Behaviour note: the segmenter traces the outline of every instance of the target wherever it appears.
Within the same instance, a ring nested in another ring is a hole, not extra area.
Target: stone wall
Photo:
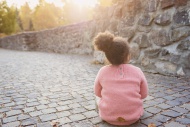
[[[73,25],[60,27],[53,29],[36,32],[18,34],[0,39],[0,47],[4,48],[20,50],[30,50],[61,53],[94,54],[94,61],[100,63],[105,63],[105,56],[102,52],[93,50],[92,41],[93,37],[99,32],[103,32],[107,30],[119,36],[126,38],[130,44],[132,57],[131,63],[141,66],[144,69],[151,72],[172,75],[190,75],[190,0],[118,0],[118,3],[113,6],[104,8],[105,7],[97,7],[93,20]]]
[[[127,39],[130,44],[131,48],[132,58],[131,63],[136,64],[140,66],[146,70],[154,73],[158,73],[172,75],[190,75],[190,0],[120,0],[118,4],[112,7],[106,8],[101,8],[97,9],[98,13],[97,13],[95,18],[97,23],[102,31],[108,30],[115,34],[123,37]],[[95,59],[101,63],[104,63],[104,54],[100,52],[96,51],[95,54]]]
[[[28,51],[42,51],[46,52],[65,53],[86,54],[93,54],[93,49],[91,41],[93,35],[92,34],[93,30],[92,30],[94,22],[92,21],[87,21],[89,22],[84,22],[76,24],[65,26],[47,30],[45,30],[37,32],[28,32],[10,36],[5,37],[0,39],[0,47],[10,49]]]

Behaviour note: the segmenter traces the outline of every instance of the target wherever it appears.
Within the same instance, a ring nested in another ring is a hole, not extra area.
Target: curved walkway
[[[74,55],[59,54],[36,52],[27,52],[15,51],[0,49],[0,126],[5,127],[52,127],[52,124],[65,127],[114,127],[102,121],[95,110],[95,104],[93,90],[93,81],[98,71],[101,66],[91,64],[92,58],[91,56]],[[144,103],[145,112],[144,115],[138,123],[130,126],[131,127],[146,127],[149,123],[154,123],[158,126],[173,127],[185,127],[190,125],[190,79],[162,76],[160,75],[145,73],[149,83],[150,93]]]

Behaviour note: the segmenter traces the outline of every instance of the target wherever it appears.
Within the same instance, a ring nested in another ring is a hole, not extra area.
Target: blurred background
[[[116,3],[116,0],[0,0],[0,37],[2,37],[13,34],[21,32],[30,31],[37,31],[51,28],[60,26],[67,25],[92,19],[94,11],[97,6],[110,6],[115,3]]]

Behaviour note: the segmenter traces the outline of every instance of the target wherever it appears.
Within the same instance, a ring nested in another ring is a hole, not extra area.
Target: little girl
[[[130,59],[130,49],[128,43],[122,38],[116,37],[112,34],[108,32],[103,32],[105,33],[100,33],[95,37],[94,42],[94,46],[99,50],[105,52],[106,57],[110,63],[110,65],[105,66],[100,69],[95,80],[95,85],[94,87],[95,95],[99,97],[100,101],[98,102],[99,114],[102,119],[111,124],[116,125],[129,125],[134,123],[139,120],[139,119],[143,114],[143,99],[147,97],[148,91],[148,85],[145,77],[143,73],[140,68],[134,66],[128,63]]]

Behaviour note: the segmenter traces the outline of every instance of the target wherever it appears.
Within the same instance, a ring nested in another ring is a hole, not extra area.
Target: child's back
[[[118,66],[115,66],[112,65],[101,68],[95,82],[95,94],[101,98],[101,99],[98,105],[100,117],[106,121],[112,124],[119,125],[126,125],[131,124],[137,121],[143,113],[143,104],[142,99],[146,97],[147,95],[147,85],[146,80],[141,70],[138,68],[132,65],[128,64],[122,64]]]
[[[121,46],[118,48],[121,48],[118,52],[116,46],[114,52],[109,53],[113,48],[111,48],[108,44],[109,50],[105,51],[105,53],[108,59],[112,64],[101,68],[99,71],[95,81],[95,85],[94,89],[96,96],[100,97],[100,100],[98,104],[99,110],[99,114],[102,119],[112,124],[117,125],[127,125],[131,124],[135,122],[142,116],[143,112],[143,103],[142,99],[146,97],[148,93],[148,87],[146,79],[143,73],[140,68],[134,66],[129,64],[126,64],[126,60],[128,60],[129,55],[129,51],[125,51],[128,47],[126,46],[121,42],[124,47],[122,52],[122,50]],[[106,43],[105,40],[110,40],[110,34],[107,33],[105,34],[100,35],[96,38],[99,42],[96,43],[101,43],[105,45],[106,47]],[[117,58],[117,54],[115,58],[111,56],[115,55],[114,54],[115,51],[116,53],[120,53]],[[98,44],[100,50],[102,45]],[[124,54],[123,58],[119,57],[119,55],[121,56]],[[118,46],[117,42],[114,42],[117,46]],[[112,41],[111,44],[112,42],[112,47],[114,46]],[[100,41],[102,40],[104,41],[103,43]],[[106,36],[108,34],[109,36]],[[103,37],[105,36],[105,39]],[[113,63],[115,62],[116,64]]]

